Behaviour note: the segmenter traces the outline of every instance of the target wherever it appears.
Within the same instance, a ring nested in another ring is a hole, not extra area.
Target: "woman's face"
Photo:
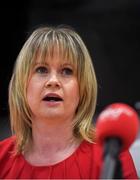
[[[73,66],[67,62],[64,62],[61,58],[56,52],[53,57],[54,58],[47,57],[45,63],[40,63],[39,59],[36,60],[36,64],[33,70],[31,77],[30,77],[27,89],[27,100],[31,110],[33,118],[37,119],[42,118],[40,119],[51,120],[55,119],[58,120],[64,120],[68,119],[72,120],[75,114],[79,101],[79,87],[77,77]]]

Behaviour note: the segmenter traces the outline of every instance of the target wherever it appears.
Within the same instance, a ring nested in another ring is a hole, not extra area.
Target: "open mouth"
[[[44,101],[54,102],[63,101],[63,99],[59,97],[50,96],[46,96],[47,97],[43,98],[43,102]]]
[[[64,101],[63,100],[59,95],[52,93],[50,93],[46,95],[43,99],[43,101],[54,102]]]

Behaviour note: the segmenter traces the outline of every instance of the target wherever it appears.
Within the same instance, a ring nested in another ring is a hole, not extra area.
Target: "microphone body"
[[[102,113],[98,116],[96,125],[97,135],[97,140],[100,145],[103,146],[103,157],[104,161],[102,170],[101,175],[101,179],[111,179],[115,178],[122,179],[122,172],[121,163],[119,159],[119,156],[120,152],[124,151],[129,148],[135,139],[137,135],[139,127],[139,124],[138,115],[135,110],[126,104],[122,103],[115,103],[106,107]]]
[[[104,145],[104,152],[103,156],[104,158],[104,162],[101,174],[101,179],[110,179],[115,178],[120,179],[124,178],[122,176],[121,164],[118,158],[120,151],[121,147],[121,143],[120,139],[114,138],[110,138],[108,139],[107,139]]]

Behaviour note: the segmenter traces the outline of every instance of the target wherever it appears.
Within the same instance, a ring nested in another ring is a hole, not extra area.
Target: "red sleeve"
[[[123,177],[126,179],[138,179],[138,178],[135,166],[131,155],[129,151],[127,151],[123,152],[120,156],[120,159],[122,163]]]
[[[13,136],[8,138],[7,138],[0,142],[0,178],[2,179],[4,176],[4,174],[8,174],[9,169],[10,169],[13,164],[13,160],[12,155],[11,157],[13,150],[14,152],[15,137]]]
[[[126,152],[121,153],[120,158],[119,156],[122,166],[122,174],[124,179],[138,179],[138,178],[135,166],[131,155],[129,151],[124,151]],[[100,176],[101,171],[103,166],[103,148],[102,150],[101,146],[97,145],[94,147],[96,147],[94,151],[94,163],[97,167],[98,164],[98,173],[96,177],[97,178],[101,177]]]

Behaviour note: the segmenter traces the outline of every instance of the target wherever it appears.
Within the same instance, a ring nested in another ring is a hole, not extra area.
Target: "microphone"
[[[137,113],[133,108],[128,105],[124,103],[114,103],[112,104],[107,106],[101,113],[97,118],[96,127],[97,137],[97,141],[100,145],[104,147],[103,158],[104,156],[104,162],[101,174],[101,179],[111,179],[115,177],[116,178],[122,179],[123,177],[122,176],[121,163],[119,159],[119,153],[124,151],[127,150],[134,141],[135,140],[138,133],[139,125],[139,118]]]

